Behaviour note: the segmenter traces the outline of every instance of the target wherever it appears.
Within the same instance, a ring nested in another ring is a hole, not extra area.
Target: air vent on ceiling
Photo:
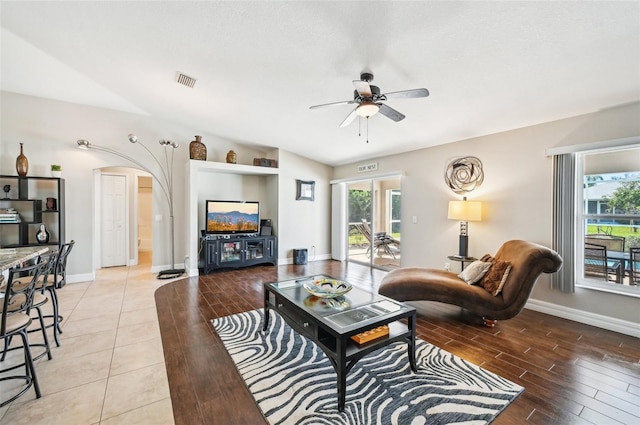
[[[188,87],[193,88],[196,82],[196,79],[189,76],[178,71],[177,76],[177,82]]]

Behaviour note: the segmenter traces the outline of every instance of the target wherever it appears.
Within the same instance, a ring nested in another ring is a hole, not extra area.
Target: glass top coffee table
[[[289,325],[300,334],[312,340],[323,350],[330,360],[337,374],[338,410],[342,411],[345,405],[346,377],[351,368],[364,356],[391,343],[402,341],[407,343],[409,363],[413,371],[417,371],[415,357],[416,310],[412,307],[380,295],[372,293],[324,275],[315,275],[278,282],[264,283],[264,322],[263,331],[267,330],[269,322],[269,309],[273,310],[280,314]]]

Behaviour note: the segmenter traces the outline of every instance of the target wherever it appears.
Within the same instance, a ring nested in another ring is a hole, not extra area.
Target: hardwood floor
[[[514,319],[500,322],[492,329],[481,326],[481,320],[456,307],[430,302],[410,303],[418,309],[418,334],[420,338],[526,387],[524,391],[492,424],[640,424],[640,341],[636,338],[525,309]],[[259,266],[233,271],[224,271],[170,283],[158,289],[155,295],[175,421],[176,425],[217,424],[262,424],[266,423],[210,323],[210,319],[263,307],[263,283],[299,276],[323,273],[375,290],[385,272],[359,265],[330,261],[318,261],[307,265]]]

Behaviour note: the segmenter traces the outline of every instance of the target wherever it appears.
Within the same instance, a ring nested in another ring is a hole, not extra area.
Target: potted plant
[[[53,164],[51,166],[51,171],[52,177],[61,177],[61,165],[57,165]]]

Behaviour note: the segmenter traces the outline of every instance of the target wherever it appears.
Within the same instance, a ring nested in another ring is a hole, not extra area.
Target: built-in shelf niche
[[[188,174],[185,185],[188,196],[188,216],[185,230],[188,236],[188,244],[186,265],[191,276],[198,275],[198,254],[200,238],[200,232],[204,226],[204,204],[207,199],[242,200],[260,200],[261,218],[268,218],[272,220],[273,230],[277,236],[278,222],[278,187],[279,169],[276,168],[193,160],[189,160],[187,168]]]

